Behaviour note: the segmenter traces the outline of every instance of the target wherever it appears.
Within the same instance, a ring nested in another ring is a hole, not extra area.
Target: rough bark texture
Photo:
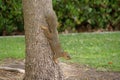
[[[43,31],[40,26],[45,26],[49,27],[50,23],[49,25],[48,22],[50,20],[46,20],[47,18],[52,17],[53,19],[52,21],[56,23],[57,21],[57,19],[53,18],[56,16],[53,10],[52,4],[52,0],[22,0],[23,4],[24,21],[25,31],[26,49],[26,58],[25,71],[25,76],[24,80],[63,80],[63,76],[61,71],[59,65],[54,62],[52,58],[53,58],[53,53],[50,47],[46,38],[43,33]]]

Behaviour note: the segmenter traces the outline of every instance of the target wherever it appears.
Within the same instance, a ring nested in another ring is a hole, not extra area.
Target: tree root
[[[23,69],[17,68],[5,67],[0,67],[0,70],[12,71],[16,71],[20,73],[25,73],[25,70]]]

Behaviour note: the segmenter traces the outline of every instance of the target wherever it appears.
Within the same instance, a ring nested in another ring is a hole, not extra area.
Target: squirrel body
[[[46,27],[43,26],[41,27],[43,31],[44,29],[44,33],[47,38],[51,48],[54,54],[53,59],[57,64],[58,59],[57,61],[57,59],[61,57],[65,58],[67,60],[71,59],[70,55],[66,52],[64,52],[64,51],[61,47],[60,43],[58,39],[58,37],[55,33],[51,32],[50,31],[48,27]]]
[[[53,59],[56,63],[57,61],[57,59],[61,57],[65,58],[66,59],[71,59],[71,58],[67,52],[64,52],[64,51],[61,47],[59,40],[58,31],[57,30],[58,22],[56,14],[54,10],[49,8],[51,10],[47,10],[43,11],[46,13],[44,13],[46,22],[47,25],[43,26],[41,26],[42,30],[43,30],[46,37],[47,38],[50,45],[51,49],[53,52]]]

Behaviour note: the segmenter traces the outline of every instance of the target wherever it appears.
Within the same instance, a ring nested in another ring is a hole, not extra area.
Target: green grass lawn
[[[62,59],[62,61],[68,62],[77,63],[84,65],[88,65],[97,69],[100,70],[120,71],[120,32],[115,32],[111,33],[84,33],[74,34],[60,35],[60,39],[62,46],[63,47],[65,51],[69,52],[72,58],[72,60],[67,61]],[[2,37],[4,38],[0,38],[0,59],[3,59],[11,57],[12,58],[24,58],[25,47],[24,38],[25,37]]]
[[[24,37],[14,37],[10,36],[12,37],[0,37],[0,59],[10,58],[14,58],[18,59],[19,58],[23,59],[25,55],[24,56],[25,52],[25,41]]]

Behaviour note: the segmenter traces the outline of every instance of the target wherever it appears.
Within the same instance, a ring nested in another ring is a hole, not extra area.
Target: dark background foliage
[[[22,7],[21,0],[0,0],[0,35],[5,35],[10,34],[16,31],[18,32],[22,32],[23,30],[23,23],[22,10],[21,5]]]
[[[113,31],[120,30],[120,1],[118,0],[53,0],[53,2],[54,10],[55,10],[58,17],[59,24],[58,27],[58,31],[61,32],[77,32],[94,31]],[[22,5],[22,4],[21,0],[0,0],[0,35],[9,35],[22,34],[24,33],[23,22]]]

